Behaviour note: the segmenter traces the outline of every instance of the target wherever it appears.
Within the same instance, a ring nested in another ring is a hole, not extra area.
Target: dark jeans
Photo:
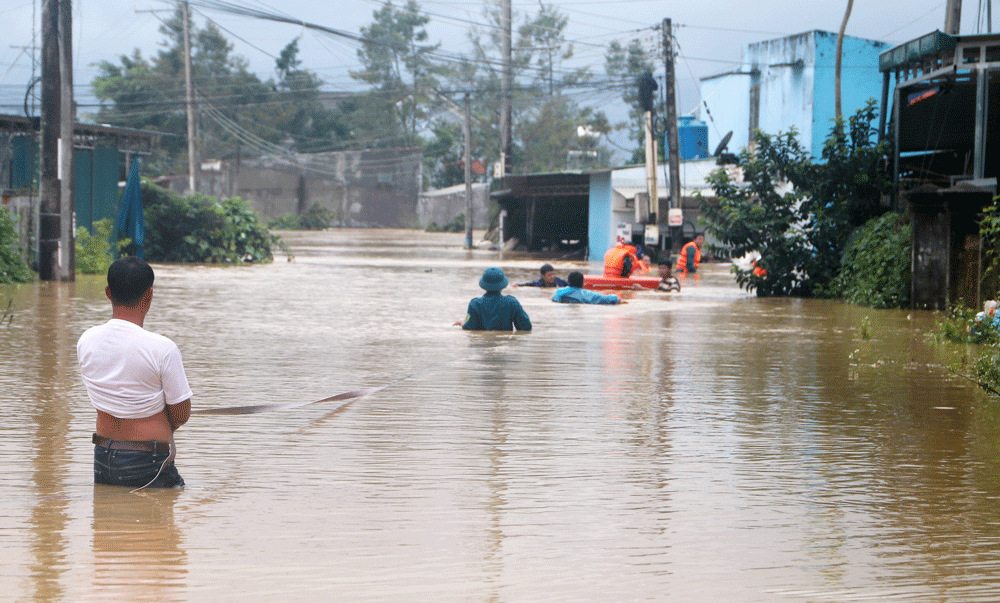
[[[94,483],[139,488],[152,481],[169,455],[167,451],[156,453],[140,451],[111,449],[107,447],[94,445]],[[184,481],[171,461],[162,471],[153,483],[147,487],[153,488],[165,488],[183,486]]]

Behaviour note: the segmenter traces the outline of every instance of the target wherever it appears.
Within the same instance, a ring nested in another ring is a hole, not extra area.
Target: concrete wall
[[[467,208],[467,203],[465,185],[462,184],[423,193],[418,198],[416,213],[417,225],[424,229],[433,222],[440,226],[444,226],[460,215],[465,215]],[[473,228],[482,229],[488,228],[489,222],[488,190],[486,183],[472,183],[473,217]]]
[[[337,152],[218,160],[204,163],[199,180],[199,191],[217,197],[240,197],[251,203],[253,208],[265,218],[301,213],[316,205],[335,211],[338,221],[348,226],[367,226],[411,227],[416,224],[417,199],[421,184],[422,155],[419,149],[390,149],[383,150]]]
[[[815,157],[821,157],[823,144],[833,125],[836,51],[836,32],[811,31],[791,36],[750,44],[744,48],[741,68],[735,72],[701,79],[701,93],[709,108],[711,118],[703,111],[700,117],[709,124],[709,145],[713,151],[727,131],[735,132],[728,148],[734,153],[747,146],[753,125],[771,135],[797,128],[800,143]],[[879,99],[883,78],[878,70],[878,54],[890,48],[890,44],[845,35],[842,64],[842,106],[845,117],[849,117],[870,98]]]

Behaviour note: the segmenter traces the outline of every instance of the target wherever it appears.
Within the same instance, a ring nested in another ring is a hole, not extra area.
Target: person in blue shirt
[[[606,295],[593,291],[587,290],[582,288],[584,283],[584,276],[580,271],[575,271],[568,274],[569,286],[558,289],[552,297],[552,301],[564,303],[612,304],[627,303],[621,300],[617,295],[611,294]]]
[[[516,284],[512,286],[517,287],[524,286],[550,288],[548,287],[564,287],[569,284],[556,276],[555,270],[551,264],[546,263],[542,265],[540,269],[541,276],[540,280]]]
[[[508,285],[508,279],[500,268],[493,267],[485,270],[479,284],[487,292],[481,297],[472,299],[469,303],[465,320],[462,324],[463,330],[517,331],[532,331],[532,325],[530,319],[516,298],[506,295],[501,295],[501,291]]]

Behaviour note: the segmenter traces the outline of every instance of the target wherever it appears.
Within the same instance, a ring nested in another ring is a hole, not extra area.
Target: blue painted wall
[[[591,174],[590,179],[588,223],[588,259],[593,261],[602,260],[606,250],[613,246],[615,230],[612,220],[612,172],[599,172]]]
[[[715,124],[703,113],[701,118],[709,123],[709,146],[712,150],[729,129],[735,132],[728,150],[737,152],[749,143],[750,109],[750,92],[753,86],[759,86],[759,104],[758,127],[769,134],[789,131],[793,126],[798,131],[800,143],[815,157],[821,157],[824,142],[832,127],[834,108],[836,33],[817,30],[747,45],[744,50],[741,68],[737,72],[704,78],[701,82],[701,91]],[[850,116],[870,98],[880,99],[883,75],[878,70],[878,55],[891,48],[890,44],[845,35],[842,64],[842,108],[845,116]]]

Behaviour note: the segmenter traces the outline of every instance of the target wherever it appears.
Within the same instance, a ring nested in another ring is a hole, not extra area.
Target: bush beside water
[[[24,261],[18,239],[15,218],[6,208],[0,207],[0,284],[31,282],[35,276]]]
[[[224,262],[269,262],[273,260],[272,247],[279,241],[260,220],[258,215],[239,197],[220,201],[202,194],[180,196],[148,182],[142,183],[146,234],[144,253],[146,260],[157,262],[217,263]]]
[[[273,219],[268,222],[268,228],[275,230],[322,230],[330,227],[336,218],[336,212],[321,206],[318,204],[314,204],[304,213],[300,215],[290,214]]]
[[[76,272],[84,274],[105,274],[115,258],[114,246],[111,242],[114,230],[114,225],[110,218],[106,218],[93,223],[95,233],[92,236],[88,229],[82,226],[77,229],[75,245],[76,261]],[[132,244],[130,239],[124,239],[118,243],[119,250]]]

